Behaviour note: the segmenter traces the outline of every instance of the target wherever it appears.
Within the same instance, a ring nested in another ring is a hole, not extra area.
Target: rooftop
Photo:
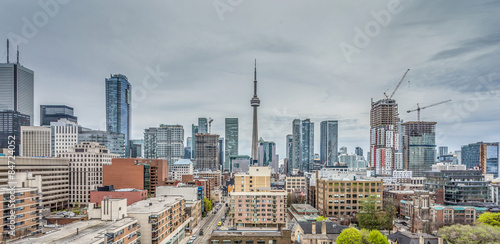
[[[180,159],[173,164],[174,166],[179,165],[186,165],[193,164],[193,162],[191,160],[187,159]]]
[[[233,231],[225,230],[214,230],[211,235],[214,237],[220,236],[227,237],[252,237],[252,236],[256,237],[265,236],[276,237],[280,237],[282,236],[280,231],[274,230],[237,230]]]
[[[169,197],[165,198],[153,197],[155,198],[151,198],[134,203],[132,205],[128,206],[127,211],[129,214],[140,213],[157,213],[169,208],[174,204],[178,202],[181,198],[179,197]]]
[[[44,235],[34,238],[30,238],[22,239],[12,243],[52,243],[50,244],[68,243],[77,244],[92,243],[104,238],[104,234],[111,232],[115,232],[117,228],[119,228],[128,225],[138,221],[134,218],[124,218],[117,221],[111,221],[93,220],[73,222],[73,223],[59,227],[51,231]],[[76,234],[78,229],[78,235]]]

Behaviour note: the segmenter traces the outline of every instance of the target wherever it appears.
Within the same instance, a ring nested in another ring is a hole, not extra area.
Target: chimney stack
[[[316,234],[316,221],[313,221],[312,224],[312,228],[311,226],[312,230],[312,234]]]
[[[324,235],[328,234],[326,232],[326,221],[322,221],[322,226],[321,231],[323,235]]]

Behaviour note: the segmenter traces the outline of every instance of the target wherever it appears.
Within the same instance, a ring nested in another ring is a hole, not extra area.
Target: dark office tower
[[[74,114],[73,108],[65,105],[40,105],[40,125],[43,126],[50,126],[50,123],[59,121],[59,119],[66,119],[77,124],[77,118]]]
[[[131,113],[131,86],[126,76],[119,74],[115,74],[105,80],[106,86],[106,121],[107,131],[121,133],[125,135],[125,145],[126,153],[125,151],[126,158],[130,156]]]
[[[224,170],[229,169],[230,165],[230,156],[240,155],[238,153],[238,118],[226,118],[225,121],[225,155]]]
[[[498,157],[499,153],[499,142],[491,143],[478,142],[462,146],[461,152],[462,162],[468,170],[474,168],[480,169],[483,174],[493,174],[496,179],[499,174],[500,167],[499,166],[499,161]]]
[[[33,120],[34,122],[34,72],[31,70],[24,67],[18,63],[0,63],[0,111],[5,110],[15,111],[21,114],[29,116],[30,121],[29,125],[34,125]]]
[[[322,121],[320,125],[321,130],[320,131],[320,159],[322,163],[327,166],[332,166],[338,161],[337,157],[338,151],[338,120],[329,120],[327,121]]]
[[[286,136],[286,160],[286,167],[287,175],[290,175],[293,168],[292,163],[293,142],[293,136],[290,134]]]
[[[218,153],[218,170],[219,168],[222,172],[223,171],[224,163],[224,138],[222,137],[219,138]]]
[[[198,118],[198,133],[204,133],[202,134],[208,133],[208,122],[207,118]]]
[[[14,145],[15,147],[13,151],[15,156],[19,156],[21,133],[21,126],[30,126],[30,120],[29,116],[20,113],[12,110],[4,110],[0,112],[0,148],[8,148],[12,150],[12,146],[9,148],[9,142],[14,141]]]
[[[291,167],[289,167],[289,172],[293,172],[294,169],[298,169],[297,170],[301,168],[302,159],[301,142],[301,123],[300,119],[294,119],[292,123],[292,148],[290,161],[289,163]]]
[[[199,131],[198,129],[199,127],[193,124],[192,125],[192,137],[191,154],[191,158],[194,159],[196,158],[196,143],[195,136],[198,132]]]
[[[436,154],[435,131],[436,122],[411,121],[402,124],[403,134],[403,149],[405,170],[412,171],[412,175],[416,177],[422,177],[426,171],[431,171],[431,167],[436,160]]]
[[[130,140],[131,148],[131,152],[130,157],[133,158],[141,158],[143,157],[144,141],[143,139],[138,139],[134,140]]]
[[[356,147],[355,150],[355,154],[359,156],[364,156],[363,153],[363,149],[360,147]]]

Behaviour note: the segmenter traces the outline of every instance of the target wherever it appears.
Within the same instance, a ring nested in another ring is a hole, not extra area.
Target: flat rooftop
[[[296,210],[302,212],[306,212],[317,213],[318,211],[317,209],[308,204],[292,204],[292,207]]]
[[[81,244],[91,243],[104,238],[104,234],[111,232],[115,232],[116,229],[133,223],[137,221],[135,218],[127,218],[129,217],[116,221],[104,221],[95,219],[93,220],[73,222],[73,223],[59,227],[39,237],[25,238],[12,243],[32,243],[43,244],[47,243],[60,244],[66,243]],[[78,236],[76,233],[78,228]]]
[[[211,235],[214,237],[222,236],[223,237],[250,237],[252,236],[257,237],[262,236],[277,237],[281,237],[281,232],[276,230],[237,230],[233,231],[225,230],[214,230]]]
[[[153,198],[148,198],[150,199],[140,201],[128,206],[127,211],[129,214],[138,213],[157,213],[169,208],[174,204],[178,202],[181,198],[182,197],[165,197],[167,198],[159,197],[155,197]]]

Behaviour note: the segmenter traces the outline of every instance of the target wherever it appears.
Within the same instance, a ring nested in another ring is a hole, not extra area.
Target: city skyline
[[[63,104],[73,107],[81,125],[88,128],[105,130],[105,88],[102,82],[109,74],[120,73],[127,74],[134,89],[141,86],[145,94],[133,93],[134,106],[131,139],[142,139],[144,129],[161,124],[181,124],[186,130],[185,137],[191,134],[189,128],[200,117],[213,117],[212,133],[224,136],[224,118],[239,118],[239,154],[250,155],[252,122],[248,99],[251,94],[253,59],[259,59],[259,97],[263,103],[259,110],[259,137],[277,143],[277,153],[283,158],[286,150],[285,137],[292,132],[291,120],[309,118],[317,124],[324,120],[339,120],[339,147],[346,146],[351,154],[357,146],[369,151],[369,119],[370,99],[382,100],[384,91],[392,91],[405,69],[412,69],[394,97],[399,106],[400,117],[405,121],[416,121],[416,114],[406,114],[419,103],[425,106],[448,98],[454,101],[422,112],[422,121],[436,121],[436,145],[449,147],[450,151],[460,150],[460,146],[479,141],[496,142],[500,136],[497,126],[500,118],[495,105],[500,102],[498,76],[495,72],[499,50],[499,36],[495,26],[499,21],[493,13],[500,8],[498,4],[477,5],[466,2],[457,2],[453,7],[443,3],[400,2],[400,12],[392,15],[386,26],[381,26],[380,33],[369,38],[369,43],[347,60],[340,47],[342,43],[354,45],[355,27],[362,29],[376,19],[372,14],[387,9],[387,3],[367,3],[353,12],[342,13],[342,9],[352,8],[356,3],[322,3],[339,7],[327,8],[322,5],[296,3],[285,6],[280,10],[271,2],[251,28],[243,28],[258,4],[246,2],[225,13],[223,22],[209,2],[205,9],[185,2],[175,8],[166,3],[162,6],[144,5],[137,7],[137,13],[167,11],[164,18],[152,23],[147,30],[140,29],[143,19],[136,24],[126,17],[109,18],[108,14],[129,7],[126,2],[118,6],[105,2],[95,13],[96,19],[87,27],[83,17],[75,17],[72,13],[78,9],[92,9],[90,4],[72,2],[61,6],[58,12],[25,43],[20,43],[20,63],[35,72],[35,108],[43,104]],[[33,13],[45,10],[36,4],[7,2],[0,19],[11,24],[0,27],[1,32],[22,35],[24,15],[30,20]],[[400,37],[413,30],[417,31],[430,25],[434,28],[428,35],[409,42],[413,36]],[[309,21],[289,14],[302,9],[319,13]],[[174,15],[179,23],[186,23],[186,30],[168,22],[168,14]],[[457,9],[470,9],[471,20],[461,17]],[[315,153],[319,152],[319,125],[315,129]],[[80,34],[90,32],[100,36],[99,44],[90,36]],[[36,108],[33,119],[38,126],[39,112]],[[16,40],[11,40],[11,63],[14,49]],[[3,40],[0,46],[0,54],[6,53]],[[159,77],[159,82],[151,74],[170,73]],[[461,33],[451,33],[453,28],[459,26]],[[176,31],[177,35],[172,36],[164,29]],[[183,16],[175,13],[182,9],[187,10]],[[432,8],[430,15],[419,14]],[[411,14],[411,20],[404,19]],[[308,28],[311,24],[318,28]],[[133,50],[129,46],[138,46]],[[5,54],[0,59],[5,61]]]

